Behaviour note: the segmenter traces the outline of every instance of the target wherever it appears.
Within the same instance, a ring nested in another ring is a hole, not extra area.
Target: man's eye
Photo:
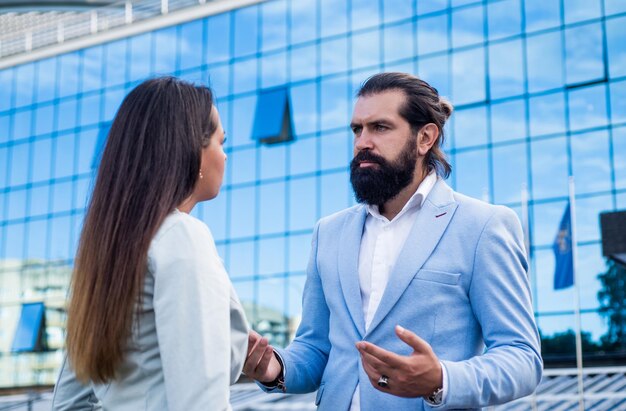
[[[375,128],[376,131],[384,131],[388,129],[389,128],[383,125],[376,125]]]

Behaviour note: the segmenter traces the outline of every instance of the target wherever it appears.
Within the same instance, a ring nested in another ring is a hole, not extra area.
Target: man
[[[286,349],[275,349],[256,333],[250,333],[248,358],[243,371],[268,391],[303,393],[318,390],[316,403],[320,410],[398,410],[478,408],[501,404],[532,393],[541,379],[542,364],[537,331],[533,315],[521,227],[515,213],[502,206],[490,205],[454,192],[443,180],[451,171],[442,151],[444,125],[453,107],[439,96],[436,90],[418,78],[403,73],[382,73],[369,78],[359,90],[351,124],[354,135],[354,158],[351,164],[351,183],[360,204],[320,220],[315,229],[303,298],[302,320],[295,339]]]

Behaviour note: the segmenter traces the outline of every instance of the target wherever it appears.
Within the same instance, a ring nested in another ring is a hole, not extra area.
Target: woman
[[[169,77],[147,80],[135,88],[124,100],[111,126],[82,231],[71,284],[67,324],[67,358],[62,366],[53,401],[53,410],[80,409],[130,410],[229,410],[229,384],[234,383],[240,374],[247,349],[247,324],[240,304],[220,260],[211,235],[206,225],[188,214],[198,202],[212,199],[218,194],[223,178],[226,156],[223,151],[224,133],[210,89]]]

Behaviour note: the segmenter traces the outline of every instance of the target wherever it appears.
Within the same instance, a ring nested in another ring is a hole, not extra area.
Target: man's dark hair
[[[440,97],[437,90],[426,82],[410,74],[395,72],[375,74],[366,80],[357,93],[357,97],[367,97],[388,91],[397,90],[402,91],[406,97],[405,103],[400,107],[399,114],[410,124],[412,132],[416,134],[425,125],[429,123],[435,124],[439,131],[439,137],[427,154],[424,163],[426,173],[434,169],[440,176],[447,178],[451,172],[451,168],[442,149],[444,138],[444,124],[452,113],[453,107],[448,101]]]

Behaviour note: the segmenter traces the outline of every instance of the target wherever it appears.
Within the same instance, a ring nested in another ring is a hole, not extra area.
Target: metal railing
[[[56,44],[60,44],[70,40],[94,34],[173,12],[174,11],[210,2],[215,0],[123,0],[112,2],[104,6],[95,7],[87,11],[28,12],[20,13],[13,12],[0,15],[0,58],[31,52],[37,49]]]

